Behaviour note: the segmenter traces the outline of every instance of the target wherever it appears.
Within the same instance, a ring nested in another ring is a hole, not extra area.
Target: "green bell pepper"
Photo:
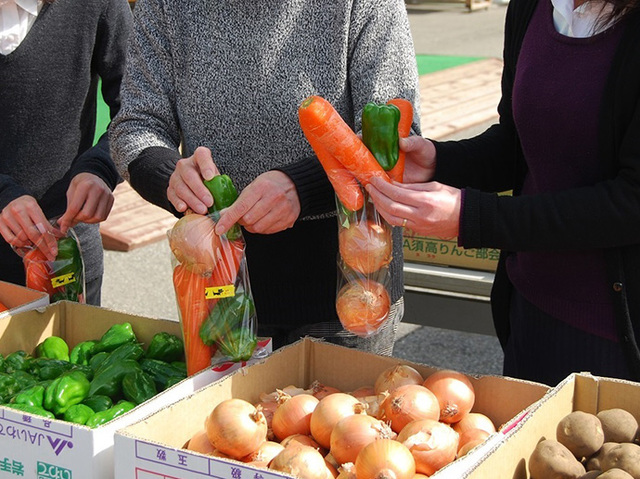
[[[132,372],[125,375],[122,380],[122,391],[125,398],[130,401],[136,404],[140,404],[145,401],[151,398],[157,394],[157,389],[154,380],[146,373],[141,370],[140,371]]]
[[[109,353],[105,351],[92,355],[92,356],[89,361],[89,366],[94,372],[98,370],[102,363],[108,358],[110,353]]]
[[[89,361],[92,356],[92,352],[93,348],[97,341],[93,340],[86,340],[88,341],[83,341],[74,346],[71,351],[69,357],[69,361],[74,364],[89,365]]]
[[[99,395],[105,395],[113,398],[119,395],[121,391],[122,381],[123,377],[129,373],[141,370],[141,365],[135,359],[126,359],[112,364],[107,367],[99,369],[91,382],[88,395],[90,396]]]
[[[58,253],[52,264],[52,269],[54,273],[51,281],[54,291],[51,297],[52,302],[64,300],[79,302],[83,293],[84,273],[84,269],[81,252],[76,239],[70,236],[66,236],[57,240]]]
[[[6,372],[6,365],[4,356],[1,353],[0,355],[0,372]]]
[[[166,389],[169,379],[174,378],[186,379],[186,375],[182,370],[170,364],[163,361],[152,359],[145,359],[140,360],[141,369],[152,378],[157,388],[157,390],[162,391]]]
[[[238,197],[238,193],[236,188],[231,179],[228,175],[218,175],[209,180],[205,180],[204,183],[210,192],[214,201],[213,205],[209,209],[209,214],[216,213],[232,205]],[[241,232],[238,224],[234,224],[227,232],[226,235],[229,240],[234,240],[240,237]]]
[[[178,361],[184,357],[184,347],[182,339],[175,335],[164,332],[159,332],[154,335],[149,345],[145,354],[145,357],[151,359],[156,359],[168,362]]]
[[[38,382],[38,379],[26,371],[18,370],[20,371],[15,371],[12,375],[17,382],[20,391],[34,385]]]
[[[99,375],[103,370],[108,368],[125,360],[132,360],[137,361],[144,356],[144,348],[138,343],[125,343],[117,348],[106,357],[100,364],[95,371],[95,375]]]
[[[171,361],[170,364],[181,371],[185,376],[186,378],[187,372],[186,362],[182,361]]]
[[[19,392],[21,388],[17,380],[11,374],[5,373],[0,373],[0,403],[4,403],[8,402],[11,398]]]
[[[44,404],[44,408],[52,412],[57,416],[64,414],[68,408],[83,401],[88,395],[90,387],[90,383],[86,376],[80,371],[69,371],[53,381],[45,390]]]
[[[164,390],[168,389],[174,385],[184,380],[184,377],[171,377],[166,381]]]
[[[95,412],[100,412],[108,409],[112,407],[113,403],[112,399],[108,396],[102,395],[93,395],[95,396],[90,396],[84,399],[81,404],[83,404],[91,408]]]
[[[240,293],[232,297],[223,298],[218,301],[201,326],[199,332],[201,340],[207,345],[214,345],[225,335],[234,330],[243,326],[243,319],[252,317],[255,313],[255,306],[252,299],[248,294]]]
[[[82,425],[86,424],[87,422],[95,413],[90,407],[84,404],[80,403],[72,406],[68,408],[66,412],[64,413],[63,418],[65,421],[74,423]]]
[[[245,327],[241,327],[230,331],[226,334],[217,342],[219,351],[226,356],[233,362],[246,361],[251,358],[257,345],[257,335],[249,328]]]
[[[7,355],[5,359],[5,370],[8,374],[18,370],[26,370],[28,366],[29,360],[33,357],[23,350],[18,350]]]
[[[123,344],[133,342],[137,342],[136,336],[130,323],[124,321],[124,323],[112,325],[104,334],[92,349],[92,354],[96,354],[104,351],[109,352],[113,351]]]
[[[36,384],[22,390],[12,398],[11,403],[16,404],[24,404],[38,407],[43,408],[45,390],[45,386],[38,384]]]
[[[69,348],[66,342],[63,338],[56,336],[51,336],[47,338],[36,347],[35,356],[41,358],[45,358],[69,361]]]
[[[118,401],[118,403],[105,411],[97,412],[90,418],[88,420],[85,425],[92,428],[99,426],[108,422],[127,412],[136,407],[136,404],[129,401],[123,401]]]
[[[56,359],[40,358],[34,358],[29,363],[28,370],[31,374],[36,375],[42,380],[46,380],[55,379],[59,377],[63,374],[73,369],[74,365],[68,361]]]
[[[35,415],[43,416],[51,419],[55,419],[55,415],[51,412],[44,409],[40,407],[28,405],[29,404],[19,404],[13,403],[11,404],[6,404],[7,407],[24,412]]]
[[[396,106],[387,104],[367,103],[364,108],[362,114],[362,139],[364,143],[383,169],[387,171],[392,169],[398,161],[399,155],[399,138],[398,125],[401,115],[400,111]]]

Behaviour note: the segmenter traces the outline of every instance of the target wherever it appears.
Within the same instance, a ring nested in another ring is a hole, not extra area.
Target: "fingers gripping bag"
[[[46,229],[37,243],[29,247],[14,248],[14,251],[22,257],[25,270],[26,286],[31,289],[45,292],[49,294],[51,303],[63,300],[85,303],[85,273],[84,262],[79,241],[72,227],[64,234],[58,229],[56,220],[52,220],[53,229]],[[52,239],[57,243],[57,253],[55,259],[49,259],[42,250],[47,248],[43,246]]]
[[[214,230],[220,211],[234,202],[238,194],[230,178],[226,175],[219,175],[205,183],[214,197],[214,205],[207,215],[189,213],[179,219],[168,233],[169,246],[172,252],[173,281],[180,317],[186,354],[187,372],[191,375],[214,364],[229,361],[246,361],[263,353],[257,346],[257,319],[245,256],[245,244],[240,227],[236,223],[226,234],[216,235]]]

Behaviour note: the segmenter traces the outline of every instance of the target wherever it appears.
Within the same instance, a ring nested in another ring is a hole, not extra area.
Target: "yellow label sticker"
[[[72,272],[67,274],[55,277],[51,279],[51,283],[53,288],[58,288],[71,283],[76,282],[76,280],[75,273]]]
[[[235,296],[235,287],[232,283],[232,285],[209,287],[205,288],[205,299],[218,299]]]

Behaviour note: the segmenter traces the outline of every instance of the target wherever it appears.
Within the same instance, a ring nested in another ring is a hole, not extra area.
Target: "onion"
[[[339,234],[339,251],[344,262],[351,268],[365,275],[379,270],[390,262],[392,258],[392,244],[391,229],[373,220],[363,220],[350,223],[348,227],[341,228]]]
[[[347,416],[355,414],[364,414],[367,407],[356,398],[346,393],[335,393],[321,399],[311,417],[310,427],[313,438],[324,448],[329,449],[332,430],[339,420]]]
[[[378,376],[375,382],[374,387],[375,394],[379,394],[385,392],[385,391],[390,392],[400,386],[408,384],[423,384],[424,379],[420,373],[413,367],[400,364],[386,369]]]
[[[367,415],[359,414],[355,414],[343,418],[336,423],[331,434],[330,443],[330,453],[339,464],[355,462],[357,455],[363,447],[377,439],[387,438],[394,439],[396,435],[387,424],[377,419]]]
[[[474,405],[475,397],[474,388],[468,377],[462,373],[450,370],[441,370],[432,374],[425,379],[423,385],[433,392],[438,399],[440,407],[440,421],[450,424],[457,422],[465,415],[469,413]]]
[[[312,447],[317,450],[323,454],[326,452],[324,450],[311,436],[302,434],[294,434],[283,439],[280,443],[282,446],[286,447],[293,443],[296,443],[307,446]]]
[[[433,393],[425,387],[420,385],[408,384],[397,388],[391,392],[381,405],[382,413],[381,420],[390,421],[391,428],[398,434],[409,422],[420,419],[432,419],[437,421],[440,415],[439,404],[437,399]]]
[[[337,392],[341,392],[340,390],[334,387],[323,384],[316,380],[310,385],[309,390],[313,396],[320,400],[326,396]]]
[[[472,450],[473,449],[484,442],[484,439],[473,439],[471,440],[466,442],[463,446],[459,448],[457,455],[458,458],[462,457]]]
[[[202,429],[194,434],[188,442],[186,449],[197,452],[203,454],[211,455],[214,453],[215,449],[209,440],[205,429]]]
[[[355,473],[355,464],[353,463],[346,463],[342,465],[338,468],[339,474],[336,479],[357,479]]]
[[[267,467],[271,460],[284,449],[284,446],[276,442],[270,441],[265,441],[257,450],[241,459],[241,461],[257,467]]]
[[[197,274],[203,274],[212,272],[219,260],[218,253],[220,246],[220,238],[214,232],[215,223],[211,217],[192,213],[184,216],[178,220],[168,234],[170,248],[176,259],[191,271]]]
[[[358,455],[355,464],[356,478],[361,479],[413,479],[415,472],[415,461],[409,449],[401,443],[395,440],[389,439],[379,439],[364,447]]]
[[[264,415],[268,430],[267,434],[267,438],[271,441],[274,437],[272,426],[272,422],[274,413],[278,406],[278,403],[274,400],[269,400],[260,402],[255,405],[257,409],[261,411]]]
[[[487,439],[490,435],[490,433],[482,429],[469,429],[460,434],[458,446],[458,451],[460,451],[463,446],[469,442],[473,442],[478,441],[482,442]]]
[[[376,395],[375,394],[374,389],[372,386],[363,386],[349,393],[359,399],[363,397]]]
[[[461,435],[466,431],[470,429],[481,429],[491,434],[496,432],[495,424],[484,414],[472,412],[462,417],[462,419],[453,425],[454,430]]]
[[[409,423],[402,430],[398,436],[397,440],[407,446],[414,458],[417,472],[430,476],[451,462],[455,460],[458,447],[458,434],[448,425],[435,420],[425,419]]]
[[[232,458],[239,459],[257,450],[266,439],[267,433],[267,425],[264,415],[250,403],[241,399],[234,398],[223,401],[216,406],[206,419],[205,428],[209,440],[216,449]]]
[[[301,479],[332,479],[333,475],[327,466],[325,459],[318,451],[311,447],[298,444],[292,443],[275,456],[269,465],[269,468],[275,470],[289,474]]]
[[[370,279],[356,279],[344,285],[337,294],[336,309],[339,320],[345,329],[361,337],[366,337],[376,332],[384,323],[388,316],[390,309],[390,298],[385,286],[378,282]]]
[[[279,400],[279,404],[273,416],[272,423],[272,429],[277,439],[281,441],[285,438],[292,435],[297,434],[310,435],[310,427],[311,415],[320,401],[310,394],[299,394],[292,397],[284,393]]]

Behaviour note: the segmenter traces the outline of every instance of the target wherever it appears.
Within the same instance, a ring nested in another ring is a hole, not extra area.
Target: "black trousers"
[[[593,375],[626,379],[631,378],[620,344],[610,340],[581,331],[544,313],[514,290],[512,297],[510,311],[510,334],[505,347],[503,375],[507,376],[534,381],[553,386],[557,384],[573,372],[589,372]]]

